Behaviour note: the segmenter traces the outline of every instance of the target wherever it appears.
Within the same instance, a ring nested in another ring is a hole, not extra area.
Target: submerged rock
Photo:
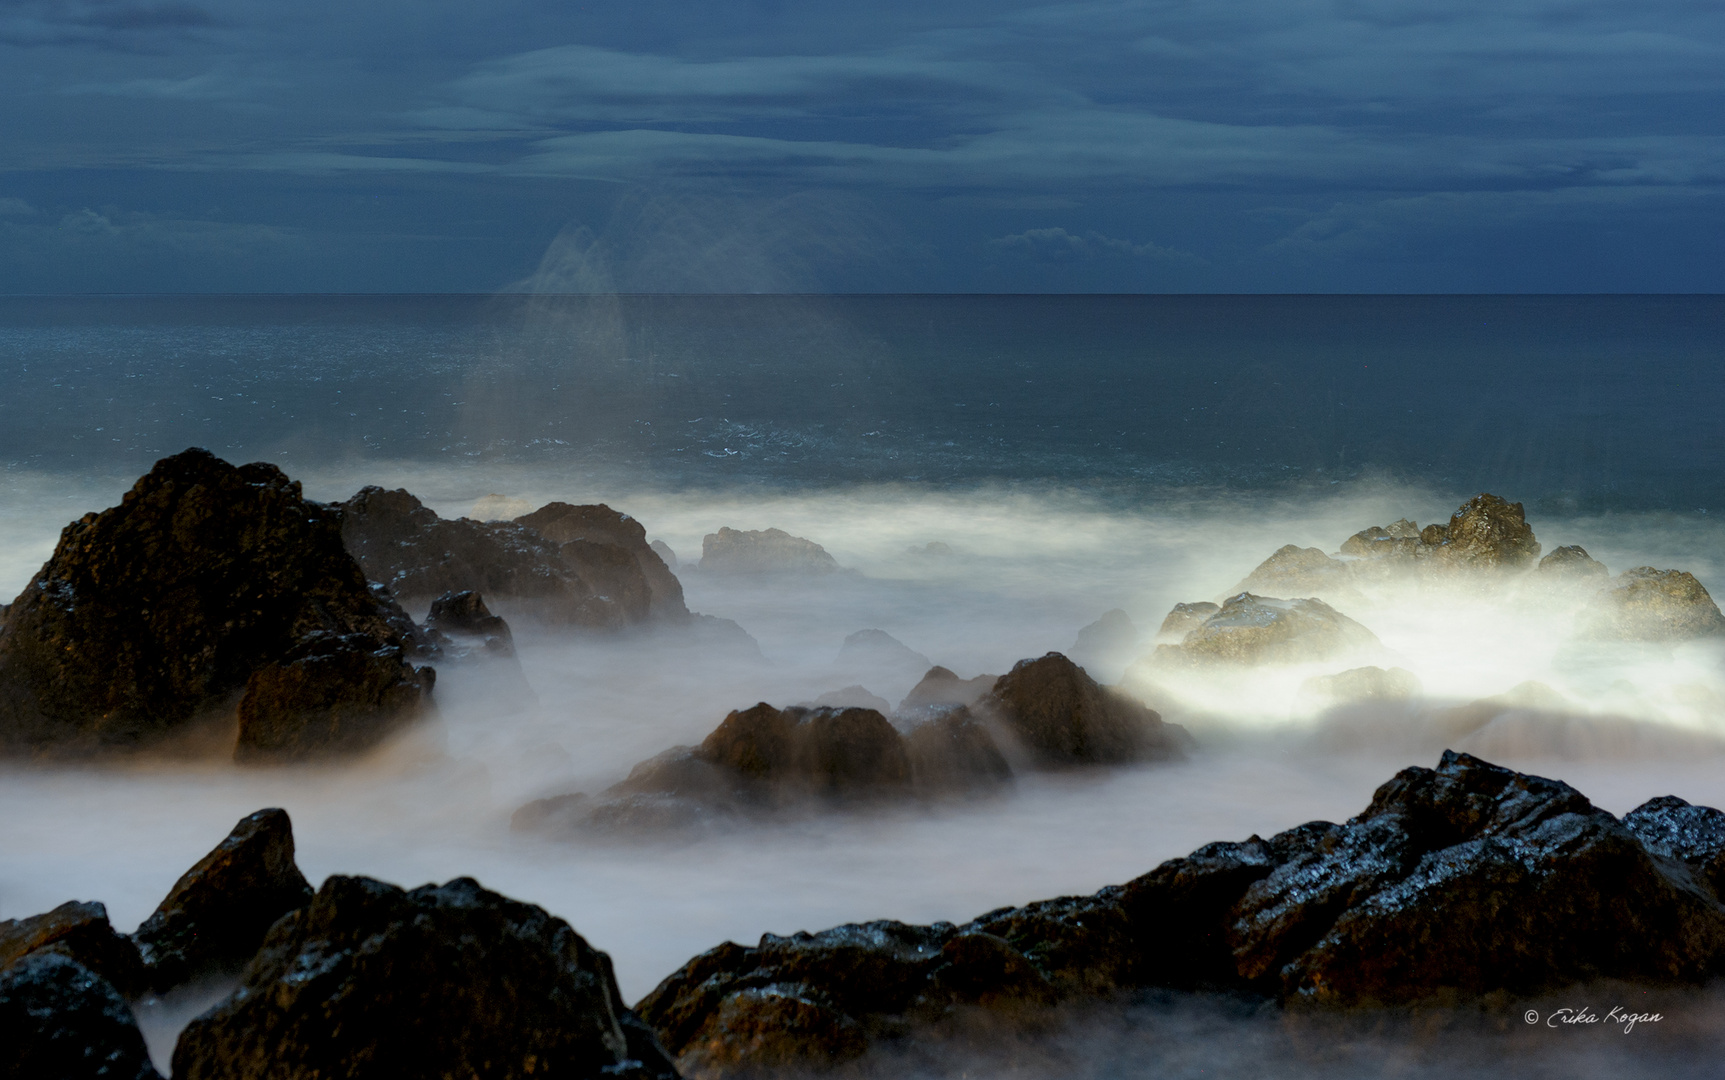
[[[311,901],[312,890],[295,863],[291,822],[285,810],[271,808],[258,811],[241,820],[224,840],[182,876],[133,936],[142,954],[152,988],[161,993],[204,977],[237,974],[254,955],[271,926],[281,917]]]
[[[1166,665],[1294,663],[1335,658],[1364,649],[1382,647],[1373,632],[1318,599],[1281,599],[1244,593],[1231,598],[1184,637],[1179,645],[1160,645],[1148,658],[1152,666]]]
[[[1053,1002],[1152,988],[1217,990],[1274,1000],[1352,1007],[1472,1000],[1488,994],[1538,995],[1594,979],[1698,984],[1725,971],[1725,908],[1709,875],[1725,845],[1725,814],[1665,799],[1649,803],[1621,823],[1566,785],[1446,751],[1437,769],[1408,768],[1380,787],[1363,813],[1345,823],[1311,822],[1269,838],[1208,845],[1122,886],[988,913],[962,926],[876,922],[784,937],[768,934],[752,949],[728,942],[690,961],[639,1002],[637,1011],[691,1075],[728,1076],[787,1063],[814,1069],[832,1066],[970,1010],[983,1009],[1014,1024]]]
[[[743,531],[723,527],[716,533],[703,537],[703,551],[699,566],[703,573],[756,575],[767,574],[828,574],[840,569],[836,561],[821,545],[775,528],[765,530]]]
[[[372,590],[341,542],[339,515],[327,506],[304,500],[298,484],[267,463],[234,467],[199,448],[160,460],[115,507],[67,525],[55,552],[13,605],[0,632],[0,747],[15,752],[72,754],[144,748],[189,740],[204,730],[211,741],[224,742],[237,705],[243,754],[252,758],[364,748],[415,716],[429,699],[434,672],[410,664],[412,623],[388,596]],[[244,734],[248,715],[269,729],[264,740]]]
[[[1416,697],[1422,690],[1422,683],[1413,673],[1399,667],[1386,669],[1374,665],[1347,670],[1333,675],[1319,676],[1304,680],[1299,693],[1301,698],[1320,705],[1335,705],[1371,701],[1401,701]]]
[[[329,877],[309,904],[274,925],[235,994],[191,1022],[180,1037],[172,1060],[175,1080],[212,1080],[263,1076],[292,1080],[337,1076],[458,1077],[494,1080],[552,1076],[598,1080],[602,1077],[673,1078],[676,1072],[650,1035],[623,1006],[607,955],[594,949],[565,922],[532,905],[510,900],[465,878],[408,891],[369,878]]]
[[[1625,571],[1594,597],[1580,617],[1580,631],[1583,637],[1616,641],[1673,642],[1725,634],[1725,617],[1704,587],[1691,573],[1675,570],[1660,570],[1645,566]]]
[[[49,951],[31,954],[0,973],[0,1076],[8,1080],[161,1080],[151,1061],[133,1012],[119,992],[103,978],[70,957]]]
[[[114,931],[103,903],[69,901],[43,914],[0,922],[0,972],[7,970],[29,956],[41,954],[61,955],[74,960],[105,980],[125,997],[135,997],[142,993],[147,983],[138,949],[131,939]]]
[[[1086,672],[1060,653],[1051,652],[1040,658],[1023,660],[999,680],[977,708],[1000,719],[1041,764],[1057,766],[1122,763],[1145,760],[1173,760],[1183,757],[1184,729],[1163,722],[1158,714],[1120,691],[1097,684]]]

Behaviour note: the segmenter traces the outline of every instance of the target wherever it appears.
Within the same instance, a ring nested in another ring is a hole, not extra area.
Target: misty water
[[[360,873],[410,886],[465,875],[562,916],[611,957],[630,1001],[693,955],[721,942],[876,918],[962,921],[992,908],[1119,883],[1204,843],[1356,814],[1397,768],[1438,758],[1422,723],[1443,709],[1540,683],[1546,698],[1456,748],[1568,782],[1615,814],[1660,793],[1725,806],[1725,656],[1718,644],[1602,649],[1575,643],[1573,597],[1387,589],[1341,607],[1382,639],[1377,662],[1415,673],[1422,697],[1328,726],[1300,686],[1337,663],[1211,679],[1134,681],[1125,656],[1096,663],[1094,675],[1130,686],[1200,740],[1186,763],[1019,777],[1006,794],[873,813],[811,816],[690,839],[568,842],[510,832],[509,814],[529,798],[605,787],[660,749],[698,741],[735,707],[803,702],[858,680],[837,661],[845,637],[875,627],[966,678],[1073,645],[1080,628],[1118,607],[1149,637],[1174,602],[1219,599],[1284,543],[1334,550],[1356,530],[1404,517],[1438,523],[1479,490],[1523,502],[1544,550],[1577,543],[1615,572],[1641,565],[1690,570],[1717,596],[1725,583],[1724,303],[1716,298],[139,298],[0,300],[0,594],[15,596],[76,516],[111,505],[157,457],[199,444],[233,461],[275,461],[317,499],[342,500],[366,483],[409,489],[446,517],[467,514],[482,497],[612,504],[675,550],[690,609],[736,620],[760,643],[760,660],[720,650],[703,655],[645,635],[605,641],[514,625],[535,706],[518,708],[484,668],[440,671],[438,715],[359,762],[317,767],[241,768],[222,761],[142,760],[84,766],[0,764],[0,919],[32,914],[72,898],[104,900],[117,927],[129,931],[240,816],[267,805],[289,809],[305,875]],[[1084,1015],[1053,1034],[877,1063],[887,1074],[1036,1076],[1267,1075],[1704,1075],[1725,1025],[1720,999],[1702,992],[1661,997],[1667,1020],[1632,1031],[1526,1027],[1520,1007],[1327,1026],[1201,1000],[1144,1000]],[[696,569],[703,536],[720,528],[778,528],[822,543],[848,572],[819,578],[720,579]],[[157,1060],[216,988],[143,1010]],[[916,676],[873,671],[867,689],[895,703]],[[1641,990],[1578,990],[1600,1012]]]

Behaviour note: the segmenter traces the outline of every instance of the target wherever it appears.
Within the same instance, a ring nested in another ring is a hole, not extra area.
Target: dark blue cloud
[[[484,288],[545,280],[554,237],[589,236],[580,278],[636,288],[725,288],[724,259],[739,268],[733,287],[1235,289],[1722,289],[1725,273],[1707,251],[1725,238],[1725,9],[1708,3],[1527,0],[1154,0],[1052,4],[877,0],[836,11],[767,3],[558,4],[540,1],[269,5],[243,0],[150,4],[116,0],[0,0],[0,199],[23,200],[36,214],[1,218],[17,257],[0,271],[0,289],[76,285],[79,258],[90,259],[89,288],[107,288],[228,235],[254,254],[280,244],[278,263],[313,289],[351,280],[354,246],[414,259],[397,269],[380,253],[378,288]],[[59,227],[88,210],[115,225],[112,235]],[[328,267],[293,245],[330,251]],[[181,281],[201,281],[189,253]]]

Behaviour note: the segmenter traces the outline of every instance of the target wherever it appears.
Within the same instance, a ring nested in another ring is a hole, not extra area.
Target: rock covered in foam
[[[722,526],[716,533],[705,535],[699,568],[704,573],[747,575],[790,574],[794,575],[829,574],[840,569],[836,561],[820,544],[774,528],[744,531]]]
[[[144,748],[191,738],[202,727],[221,732],[238,707],[242,730],[240,753],[254,758],[364,748],[416,715],[429,698],[434,672],[412,666],[414,626],[388,596],[368,587],[361,569],[342,547],[338,512],[302,498],[300,485],[266,463],[236,467],[196,448],[159,461],[114,508],[88,515],[66,527],[54,553],[13,605],[0,632],[0,745],[14,752],[71,753]],[[245,735],[246,716],[267,716],[275,740],[257,743]]]
[[[10,1080],[161,1080],[153,1066],[133,1012],[122,995],[103,978],[71,957],[53,952],[37,952],[0,972],[0,1075]]]
[[[537,1076],[656,1078],[676,1076],[653,1037],[622,1004],[608,956],[594,949],[565,922],[532,905],[510,900],[464,878],[407,891],[366,877],[329,877],[309,904],[274,925],[234,994],[188,1024],[174,1051],[173,1075],[181,1080],[264,1076],[294,1080],[333,1076],[460,1077],[507,1080]]]
[[[1291,663],[1331,659],[1382,646],[1374,633],[1316,598],[1281,599],[1244,593],[1231,598],[1176,645],[1161,644],[1147,659],[1151,666],[1187,666],[1209,664],[1256,664]]]
[[[1646,565],[1623,572],[1593,598],[1580,616],[1579,629],[1583,637],[1617,641],[1672,642],[1725,634],[1725,617],[1702,584],[1691,574],[1677,570],[1659,570]]]

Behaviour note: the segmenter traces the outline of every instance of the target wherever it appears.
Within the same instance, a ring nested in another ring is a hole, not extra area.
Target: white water
[[[626,998],[637,998],[689,957],[720,942],[875,918],[963,920],[991,908],[1118,883],[1201,844],[1355,814],[1397,768],[1436,760],[1387,730],[1320,753],[1302,742],[1293,698],[1303,672],[1245,676],[1214,688],[1196,717],[1206,747],[1185,764],[1020,779],[1009,795],[870,817],[823,817],[681,845],[573,845],[510,833],[510,811],[533,796],[606,786],[653,752],[703,737],[728,711],[763,699],[785,705],[843,685],[831,662],[848,633],[875,626],[966,677],[1072,644],[1078,629],[1112,607],[1126,608],[1147,638],[1174,601],[1217,598],[1284,542],[1333,550],[1354,530],[1404,516],[1443,521],[1460,497],[1393,486],[1359,487],[1303,502],[1201,496],[1124,508],[1076,493],[1005,489],[950,492],[881,487],[799,493],[674,493],[596,486],[564,473],[373,466],[304,477],[309,497],[341,499],[365,482],[407,487],[451,517],[493,491],[529,500],[606,501],[634,515],[681,556],[690,608],[737,620],[760,641],[766,663],[698,657],[640,640],[598,645],[516,630],[539,707],[512,714],[493,704],[484,673],[452,669],[439,676],[442,716],[366,760],[337,767],[244,770],[222,762],[39,767],[8,764],[0,773],[0,919],[32,914],[71,898],[103,900],[122,931],[141,922],[180,873],[253,809],[276,804],[293,814],[300,866],[314,883],[331,873],[362,873],[409,886],[464,875],[559,914],[614,959]],[[1576,714],[1626,717],[1698,740],[1624,756],[1619,744],[1534,736],[1509,746],[1500,763],[1564,779],[1617,814],[1659,793],[1725,806],[1725,765],[1707,741],[1725,730],[1725,683],[1717,650],[1696,646],[1665,653],[1622,651],[1583,669],[1560,662],[1561,615],[1443,596],[1348,612],[1376,631],[1440,704],[1458,704],[1537,679],[1569,697]],[[1722,584],[1720,530],[1705,518],[1645,517],[1531,523],[1547,548],[1578,542],[1616,571],[1643,564],[1692,570],[1706,585]],[[0,515],[0,593],[13,596],[51,550],[61,524],[115,502],[130,478],[87,481],[12,475]],[[778,528],[819,541],[856,573],[802,582],[718,581],[687,571],[704,534],[720,527]],[[184,1011],[145,1019],[163,1060]],[[954,549],[948,558],[905,553],[935,539]],[[895,702],[908,685],[869,687]]]

